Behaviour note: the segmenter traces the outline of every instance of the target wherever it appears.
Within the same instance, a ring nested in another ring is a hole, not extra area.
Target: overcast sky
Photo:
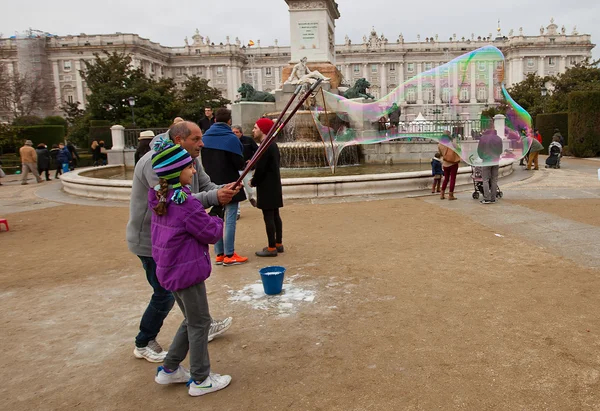
[[[272,45],[277,38],[280,45],[289,45],[289,19],[287,5],[284,0],[229,0],[212,2],[183,0],[169,2],[153,0],[102,1],[30,0],[5,2],[0,13],[0,33],[7,37],[31,28],[59,35],[84,33],[89,34],[102,34],[118,32],[135,33],[167,46],[182,46],[187,35],[190,39],[197,27],[201,35],[210,37],[211,42],[223,42],[228,34],[232,41],[238,36],[243,42],[260,39],[263,46]],[[406,41],[415,41],[419,33],[422,39],[438,34],[440,40],[447,39],[456,33],[457,37],[484,36],[494,33],[499,18],[503,34],[507,35],[511,27],[516,34],[522,26],[526,35],[539,35],[540,25],[547,26],[553,16],[559,28],[564,24],[569,35],[576,24],[579,33],[591,34],[593,43],[600,41],[600,29],[598,25],[600,14],[600,2],[596,0],[534,0],[509,0],[490,2],[467,0],[434,0],[415,2],[380,0],[359,1],[338,0],[341,17],[336,24],[336,44],[343,43],[345,35],[349,35],[353,43],[361,43],[363,34],[368,36],[373,25],[379,34],[383,33],[391,42],[395,42],[401,32]],[[600,47],[596,47],[593,52],[595,58],[600,58]]]

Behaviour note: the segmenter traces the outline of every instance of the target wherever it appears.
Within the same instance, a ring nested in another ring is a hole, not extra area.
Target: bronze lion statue
[[[370,99],[374,99],[374,96],[370,94],[365,90],[370,87],[370,83],[364,78],[359,78],[356,82],[353,87],[351,87],[344,93],[344,97],[348,99],[361,98]]]
[[[253,86],[247,83],[242,83],[238,90],[241,95],[240,101],[259,102],[275,102],[275,98],[272,94],[265,92],[260,91],[256,91]]]

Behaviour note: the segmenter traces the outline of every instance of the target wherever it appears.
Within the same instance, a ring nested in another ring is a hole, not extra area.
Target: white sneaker
[[[150,362],[154,363],[158,363],[163,362],[167,354],[167,351],[162,350],[162,348],[155,340],[151,340],[146,347],[136,347],[133,352],[135,357],[141,359],[145,359]]]
[[[209,331],[208,342],[212,341],[215,337],[224,333],[229,329],[232,323],[232,317],[228,317],[220,321],[214,319],[211,325]]]
[[[187,369],[182,366],[179,366],[178,369],[170,373],[165,372],[163,365],[157,368],[157,373],[155,377],[155,382],[162,385],[177,383],[187,383],[190,378],[190,373]]]
[[[202,382],[198,383],[195,381],[191,380],[188,382],[189,392],[188,390],[190,396],[199,396],[203,395],[220,390],[226,387],[230,384],[232,378],[228,375],[223,375],[212,373]]]

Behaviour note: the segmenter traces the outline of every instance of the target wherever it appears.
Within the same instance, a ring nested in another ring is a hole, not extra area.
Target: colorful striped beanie
[[[179,145],[174,143],[169,139],[165,137],[161,137],[152,145],[155,152],[152,156],[152,168],[157,173],[158,177],[167,180],[169,187],[176,190],[171,198],[176,204],[182,204],[188,196],[183,190],[179,179],[181,172],[193,162],[193,160],[189,153]]]

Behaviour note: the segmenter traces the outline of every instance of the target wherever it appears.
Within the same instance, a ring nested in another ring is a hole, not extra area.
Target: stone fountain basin
[[[301,199],[381,195],[430,189],[432,180],[431,171],[411,172],[336,176],[301,178],[288,178],[282,179],[283,195],[285,199]],[[60,178],[65,192],[74,195],[91,198],[100,199],[129,201],[132,184],[132,180],[106,179],[87,177],[85,173],[89,174],[99,169],[95,167],[87,167],[63,174]],[[456,185],[472,185],[471,174],[471,167],[461,167],[458,171]],[[502,160],[500,163],[499,178],[512,174],[514,160]],[[125,166],[122,164],[105,166],[101,169],[113,169],[117,172],[123,170]]]

